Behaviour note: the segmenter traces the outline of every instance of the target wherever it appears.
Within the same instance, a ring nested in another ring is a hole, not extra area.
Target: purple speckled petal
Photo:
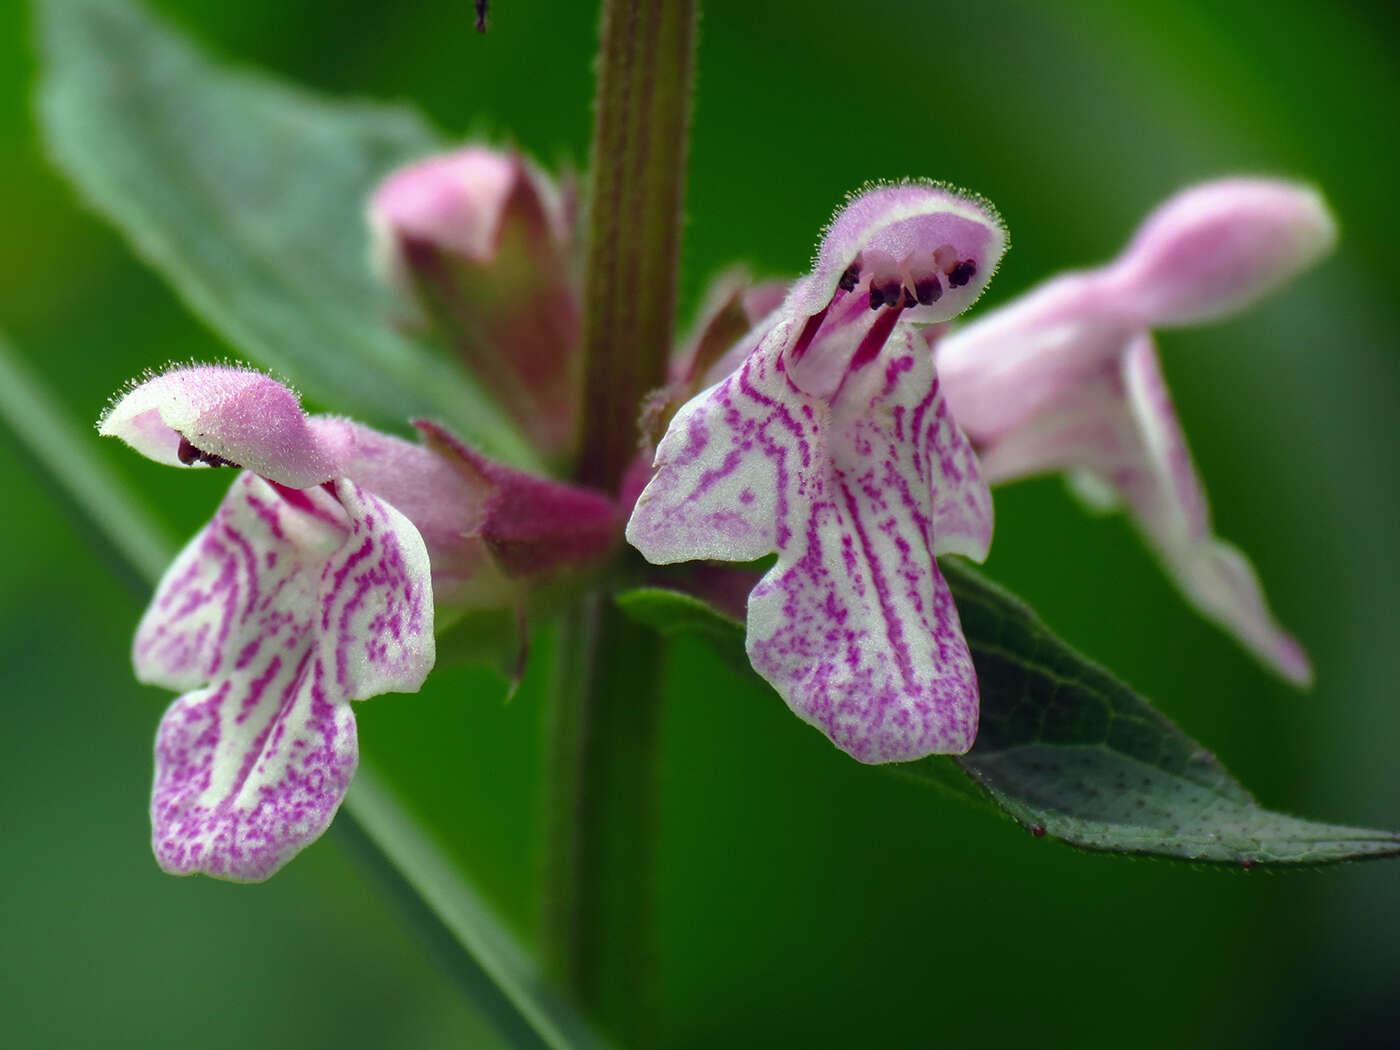
[[[210,461],[209,457],[252,470],[289,488],[307,488],[328,481],[340,472],[333,450],[323,445],[309,427],[295,393],[277,381],[253,370],[224,366],[185,366],[145,379],[116,400],[97,423],[102,436],[117,436],[147,457],[169,465],[196,465]]]
[[[778,562],[751,592],[748,608],[747,650],[754,668],[772,684],[800,717],[821,729],[842,749],[864,763],[903,761],[934,753],[963,753],[972,745],[977,729],[978,695],[975,674],[953,602],[934,560],[935,550],[962,550],[982,557],[991,536],[991,502],[972,455],[949,418],[926,352],[907,329],[896,332],[876,359],[853,372],[830,408],[816,400],[805,423],[798,468],[787,479],[787,496],[780,501]],[[935,519],[958,526],[951,541],[939,536]]]
[[[970,449],[947,413],[925,345],[907,326],[896,328],[879,355],[852,371],[832,403],[803,393],[788,381],[782,360],[791,322],[780,322],[737,372],[685,405],[657,451],[657,474],[639,500],[628,530],[629,541],[654,563],[706,557],[745,562],[776,550],[779,560],[749,596],[747,645],[751,661],[800,717],[822,729],[838,746],[864,762],[900,761],[935,753],[959,753],[969,748],[976,733],[978,689],[951,597],[933,559],[936,550],[984,556],[991,533],[991,500]]]
[[[176,874],[201,872],[241,882],[265,879],[326,828],[344,795],[358,758],[351,701],[391,690],[414,691],[434,663],[433,612],[427,553],[413,526],[392,507],[343,478],[324,488],[290,491],[246,471],[240,474],[217,513],[170,567],[138,630],[133,654],[139,679],[189,690],[166,711],[157,737],[155,781],[151,806],[154,851],[163,869]]]
[[[827,229],[812,273],[795,283],[783,303],[710,366],[735,369],[678,409],[656,450],[654,475],[635,503],[626,538],[656,564],[697,559],[750,561],[776,551],[777,561],[749,595],[747,641],[749,659],[796,713],[861,762],[878,763],[967,751],[976,736],[978,707],[977,680],[949,591],[934,558],[948,552],[984,559],[992,536],[992,503],[973,450],[949,413],[934,375],[931,348],[941,329],[926,338],[921,330],[959,314],[979,296],[1007,247],[1005,229],[990,205],[928,183],[873,187],[851,199]]]
[[[813,453],[809,439],[817,404],[791,387],[781,370],[781,349],[793,322],[780,322],[736,372],[686,403],[675,415],[658,447],[654,463],[655,474],[637,500],[626,530],[626,539],[652,563],[662,564],[699,559],[750,562],[779,548],[787,541],[777,522],[788,519],[789,478],[809,466]]]
[[[811,273],[792,287],[783,307],[789,315],[806,317],[818,313],[830,303],[846,270],[862,256],[867,271],[880,259],[894,267],[908,265],[939,276],[941,295],[936,302],[911,308],[907,319],[923,324],[946,320],[963,312],[981,295],[1008,246],[1007,229],[988,201],[928,182],[910,182],[896,185],[875,186],[851,197],[833,218],[824,235]],[[961,261],[967,264],[955,280],[949,281],[947,270]],[[934,255],[942,248],[949,259],[935,266]]]

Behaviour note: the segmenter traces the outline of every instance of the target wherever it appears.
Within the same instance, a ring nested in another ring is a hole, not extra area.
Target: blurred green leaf
[[[41,120],[52,154],[85,195],[180,292],[189,305],[241,353],[301,384],[316,401],[371,422],[400,424],[418,414],[441,419],[493,454],[525,467],[537,465],[526,441],[459,369],[392,328],[393,304],[370,273],[364,208],[368,193],[387,169],[442,145],[414,111],[327,99],[211,60],[133,5],[116,0],[40,0]]]
[[[472,997],[494,1021],[496,1028],[517,1046],[541,1046],[561,1050],[605,1050],[610,1044],[597,1035],[584,1018],[544,979],[534,960],[513,937],[459,869],[371,768],[362,764],[344,804],[360,827],[467,952],[473,964],[463,977],[472,991]]]
[[[1004,810],[1036,835],[1049,835],[1088,850],[1238,865],[1310,865],[1400,855],[1400,834],[1317,823],[1262,809],[1213,755],[1183,733],[1139,695],[1055,636],[1023,602],[954,557],[939,562],[954,595],[979,677],[982,727],[972,751],[957,758],[938,756],[881,768],[944,789],[956,788],[949,775],[956,763]],[[690,595],[657,587],[621,593],[616,601],[626,613],[664,634],[693,633],[709,639],[731,661],[743,658],[744,626]]]

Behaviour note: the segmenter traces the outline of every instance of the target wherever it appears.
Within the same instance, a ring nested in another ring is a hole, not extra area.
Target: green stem
[[[603,0],[594,135],[590,164],[588,241],[584,296],[585,412],[578,480],[613,492],[637,451],[637,414],[644,395],[662,384],[673,337],[697,9],[696,0]]]
[[[595,595],[567,613],[558,641],[550,750],[542,944],[546,964],[558,981],[630,1046],[653,1044],[653,883],[656,830],[656,762],[659,734],[661,653],[656,638],[625,619],[605,595]],[[638,452],[637,420],[643,397],[663,383],[673,335],[698,0],[603,0],[589,191],[583,330],[585,405],[577,481],[615,492]]]
[[[661,653],[656,638],[624,618],[605,595],[596,594],[567,613],[559,636],[550,742],[543,946],[546,962],[556,979],[628,1045],[654,1044],[653,888],[656,830],[656,764],[659,734]],[[643,397],[664,382],[673,335],[698,0],[603,0],[589,189],[583,330],[585,408],[577,481],[615,492],[638,452],[637,422]]]
[[[577,605],[563,620],[556,644],[554,704],[550,741],[543,945],[547,969],[626,1046],[654,1046],[655,1006],[654,886],[662,655],[656,635],[627,619],[605,596],[595,595]]]

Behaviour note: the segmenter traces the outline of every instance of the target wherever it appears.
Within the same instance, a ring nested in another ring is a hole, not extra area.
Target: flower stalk
[[[545,967],[609,1032],[629,1047],[654,1045],[656,947],[654,932],[657,801],[662,653],[654,634],[627,619],[605,595],[593,594],[565,615],[557,631],[547,772],[550,810],[547,818],[542,942]]]
[[[542,946],[547,966],[580,1003],[627,1045],[650,1045],[655,1013],[651,985],[654,934],[655,774],[659,737],[662,654],[654,637],[641,633],[600,596],[575,606],[561,624],[550,730]],[[582,349],[585,405],[576,481],[616,493],[638,452],[638,408],[647,393],[663,385],[673,340],[697,5],[695,0],[604,0],[601,15],[594,133],[588,185]]]
[[[590,165],[584,304],[585,427],[577,480],[605,490],[615,491],[637,448],[637,412],[644,395],[662,384],[673,338],[697,7],[695,0],[605,0],[602,6],[594,135]]]

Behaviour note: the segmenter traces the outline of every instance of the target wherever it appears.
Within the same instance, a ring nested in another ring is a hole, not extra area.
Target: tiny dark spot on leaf
[[[1037,823],[1030,826],[1029,830],[1033,837],[1044,837],[1046,833],[1046,828],[1041,824]]]

